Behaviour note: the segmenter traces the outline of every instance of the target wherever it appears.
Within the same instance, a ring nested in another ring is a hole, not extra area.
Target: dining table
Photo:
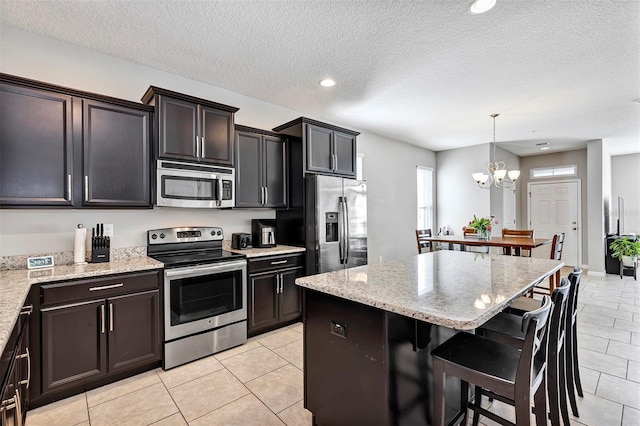
[[[424,238],[425,241],[430,241],[430,251],[433,252],[435,243],[440,243],[447,244],[450,248],[454,245],[459,245],[463,251],[466,246],[476,246],[506,248],[512,248],[511,253],[522,252],[525,250],[529,250],[549,244],[553,242],[553,236],[548,238],[534,238],[515,236],[504,237],[492,236],[488,238],[480,238],[474,235],[443,235]],[[557,271],[555,275],[554,280],[550,280],[549,295],[553,292],[556,283],[560,283],[560,271]],[[519,250],[514,249],[519,248]]]
[[[304,406],[313,414],[313,424],[431,425],[433,385],[431,350],[461,330],[470,332],[503,310],[538,283],[561,269],[565,263],[556,260],[447,250],[433,252],[315,275],[298,277],[295,282],[302,289],[304,323]],[[446,385],[446,421],[453,420],[459,408],[460,383],[451,377]]]

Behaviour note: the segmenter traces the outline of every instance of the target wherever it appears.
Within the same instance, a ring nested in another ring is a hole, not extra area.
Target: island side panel
[[[313,413],[316,425],[335,424],[349,424],[355,421],[362,424],[389,424],[387,321],[385,312],[353,302],[305,289],[304,328],[304,349],[305,407]],[[340,331],[334,324],[342,326],[344,337],[340,336]]]

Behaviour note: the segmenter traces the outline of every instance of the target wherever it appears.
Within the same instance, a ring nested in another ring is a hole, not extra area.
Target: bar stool
[[[578,353],[577,336],[577,305],[582,271],[580,267],[574,267],[574,271],[567,276],[570,283],[570,289],[567,302],[566,314],[564,319],[565,339],[565,358],[566,388],[573,415],[579,418],[579,413],[575,393],[577,392],[579,397],[583,397],[583,392],[580,379]],[[525,312],[538,309],[541,301],[525,297],[521,297],[508,308],[509,312],[522,316]]]
[[[432,351],[434,386],[433,424],[442,426],[444,422],[444,387],[447,374],[457,377],[461,380],[461,411],[456,417],[462,416],[465,422],[468,408],[478,413],[502,424],[512,425],[512,423],[481,407],[479,395],[485,394],[515,407],[517,425],[525,425],[530,423],[531,404],[531,395],[534,394],[536,421],[537,426],[546,425],[547,414],[545,389],[547,356],[546,339],[547,322],[553,303],[546,296],[543,306],[534,311],[525,313],[521,319],[521,329],[526,331],[521,350],[505,344],[465,332],[458,333]],[[469,402],[468,387],[470,383],[475,385],[476,393],[475,403]]]
[[[548,340],[547,371],[547,393],[549,405],[549,417],[553,426],[560,425],[560,411],[562,415],[564,425],[570,425],[567,404],[565,364],[566,357],[565,332],[565,318],[571,286],[568,280],[563,278],[561,282],[561,286],[554,289],[552,296],[553,307],[546,336]],[[475,330],[478,335],[512,346],[519,349],[524,342],[525,334],[520,327],[522,322],[522,317],[508,312],[501,312]],[[474,416],[474,425],[478,421]]]

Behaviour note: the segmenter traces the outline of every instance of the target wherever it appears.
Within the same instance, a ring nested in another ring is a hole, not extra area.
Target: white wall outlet
[[[111,239],[114,235],[114,228],[113,224],[103,224],[103,228],[104,236],[111,237]]]

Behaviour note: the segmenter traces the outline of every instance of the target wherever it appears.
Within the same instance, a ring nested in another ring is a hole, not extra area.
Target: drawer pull
[[[95,287],[91,287],[90,286],[89,291],[96,291],[109,289],[118,288],[124,286],[124,284],[122,283],[118,283],[116,284],[108,285]]]
[[[33,310],[33,305],[24,305],[20,313],[20,315],[31,315],[31,314]]]
[[[289,261],[287,260],[283,260],[279,261],[273,261],[272,260],[271,265],[276,265],[285,264]]]

